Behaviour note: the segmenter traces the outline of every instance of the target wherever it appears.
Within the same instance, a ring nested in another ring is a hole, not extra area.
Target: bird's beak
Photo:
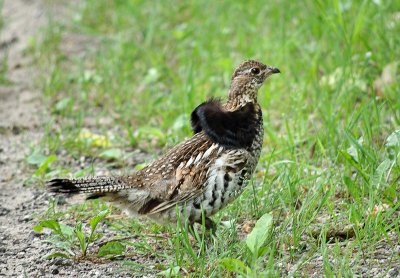
[[[269,76],[273,74],[280,73],[280,70],[277,68],[269,66],[267,66],[267,67],[264,71],[264,80]]]
[[[280,70],[278,68],[274,67],[268,67],[268,71],[272,74],[280,73]]]

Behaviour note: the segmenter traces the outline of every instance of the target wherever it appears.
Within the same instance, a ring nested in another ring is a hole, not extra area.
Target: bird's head
[[[253,60],[249,60],[239,65],[232,76],[232,82],[234,83],[238,82],[253,85],[259,88],[263,83],[266,79],[269,76],[276,73],[280,73],[279,69],[274,67],[268,66],[260,62]]]
[[[268,66],[260,62],[253,60],[248,60],[239,65],[234,72],[232,76],[232,82],[229,97],[231,99],[236,98],[240,98],[250,101],[256,101],[256,95],[258,90],[263,84],[266,79],[271,75],[276,73],[280,73],[279,69],[274,67]]]

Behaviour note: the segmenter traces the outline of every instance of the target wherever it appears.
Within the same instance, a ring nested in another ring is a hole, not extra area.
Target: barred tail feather
[[[54,179],[47,182],[47,186],[51,192],[58,193],[76,194],[83,193],[101,193],[114,192],[119,191],[128,187],[125,182],[121,179],[117,177],[97,177],[93,178],[73,179]]]

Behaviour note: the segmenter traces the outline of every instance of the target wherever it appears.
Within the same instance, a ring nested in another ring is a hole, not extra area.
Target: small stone
[[[59,272],[58,268],[54,268],[51,273],[54,274],[59,274]]]
[[[6,208],[0,207],[0,216],[4,216],[8,214],[10,211],[10,210]]]
[[[15,272],[20,273],[22,273],[23,269],[23,266],[21,265],[17,265],[15,269]]]
[[[31,215],[26,215],[23,217],[23,221],[26,222],[28,222],[32,220],[33,219]]]

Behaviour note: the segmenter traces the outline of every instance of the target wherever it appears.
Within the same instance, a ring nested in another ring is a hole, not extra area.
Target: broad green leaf
[[[387,151],[391,160],[394,160],[400,151],[400,129],[399,129],[390,134],[386,140],[385,145]]]
[[[45,259],[51,259],[59,257],[70,259],[71,259],[71,256],[65,253],[61,252],[56,252],[45,256]]]
[[[43,228],[39,223],[37,226],[36,224],[33,228],[34,232],[38,233],[42,233],[43,229]]]
[[[143,139],[151,137],[156,138],[157,138],[160,144],[166,143],[165,142],[166,138],[166,134],[160,129],[152,127],[140,127],[142,128],[138,128],[136,132],[138,138]]]
[[[60,234],[61,236],[62,232],[60,226],[60,224],[55,220],[44,220],[39,223],[39,225],[45,228],[48,228],[55,232],[56,234]]]
[[[87,244],[84,233],[82,231],[82,223],[78,223],[74,231],[79,241],[82,252],[85,254],[86,250]]]
[[[241,261],[237,259],[233,258],[225,258],[220,260],[220,265],[225,269],[231,272],[232,272],[243,275],[244,276],[251,275],[251,269],[247,266]]]
[[[98,256],[103,257],[109,255],[118,255],[122,254],[125,250],[125,245],[117,241],[111,241],[101,247],[98,252]]]
[[[72,236],[74,234],[74,230],[73,227],[60,223],[60,227],[62,234],[68,236]]]
[[[347,153],[357,162],[359,162],[359,157],[358,150],[360,145],[362,145],[364,140],[363,137],[361,137],[357,140],[358,146],[354,141],[354,143],[352,142],[350,147],[347,149]]]
[[[388,159],[386,159],[378,166],[372,178],[371,184],[378,188],[379,188],[382,180],[387,173],[392,163],[392,161]]]
[[[253,254],[257,254],[259,249],[264,243],[267,238],[271,232],[272,220],[273,219],[271,214],[267,213],[262,216],[256,223],[254,228],[251,233],[247,236],[246,241],[246,243],[248,247]]]
[[[385,145],[387,147],[395,147],[400,146],[400,129],[399,129],[390,134],[386,140]]]
[[[67,170],[63,169],[58,169],[48,168],[45,175],[45,178],[48,180],[64,175],[68,174],[69,172]]]
[[[353,167],[357,169],[358,173],[362,176],[365,181],[368,181],[368,176],[363,170],[359,163],[350,155],[345,151],[341,150],[338,150],[338,151]]]
[[[138,164],[133,168],[137,171],[141,170],[149,164],[146,163],[141,163],[139,164]]]
[[[89,223],[90,223],[92,231],[93,233],[96,228],[99,222],[105,218],[109,213],[109,209],[107,209],[100,212],[100,213],[91,219]]]
[[[188,125],[189,119],[188,115],[184,114],[180,114],[175,120],[172,126],[172,130],[177,131],[179,131],[186,127]]]
[[[43,172],[47,170],[50,163],[54,162],[57,158],[56,155],[51,155],[49,156],[48,156],[44,162],[40,164],[39,168],[38,169],[35,173],[36,176],[38,176]]]
[[[58,235],[51,236],[46,239],[45,242],[51,243],[51,244],[60,249],[62,249],[69,253],[72,257],[73,256],[75,255],[72,249],[73,242],[72,241],[67,239],[67,240],[61,235],[56,234]]]
[[[27,157],[27,163],[31,164],[32,165],[40,165],[44,163],[46,161],[47,157],[48,156],[43,155],[39,149],[35,149],[33,153]]]
[[[173,267],[172,267],[158,273],[157,275],[159,276],[172,277],[179,276],[180,267],[179,266],[175,266]]]
[[[107,149],[99,154],[100,157],[104,159],[111,160],[117,160],[122,158],[123,157],[123,153],[122,150],[118,149]]]
[[[56,103],[55,108],[56,111],[60,111],[64,110],[69,106],[72,104],[73,100],[71,97],[65,97],[67,98],[63,98]]]

